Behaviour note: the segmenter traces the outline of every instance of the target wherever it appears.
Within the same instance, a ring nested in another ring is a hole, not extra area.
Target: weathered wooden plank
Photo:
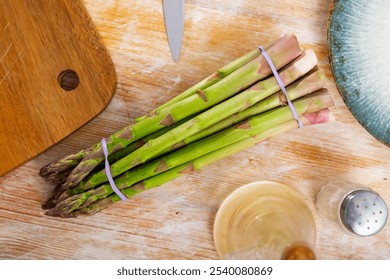
[[[385,228],[379,235],[363,239],[341,232],[318,216],[315,209],[315,198],[322,185],[335,178],[347,178],[366,184],[382,194],[388,205],[390,201],[390,149],[378,142],[361,127],[346,108],[333,82],[327,58],[326,27],[330,1],[316,0],[234,1],[198,0],[186,1],[186,26],[183,50],[178,64],[173,63],[166,40],[162,14],[161,1],[85,0],[86,5],[104,40],[116,66],[118,77],[117,93],[107,109],[94,120],[42,155],[0,179],[0,258],[57,259],[217,259],[212,238],[213,223],[217,209],[227,195],[241,185],[258,180],[273,180],[290,185],[302,193],[315,215],[318,232],[316,250],[320,259],[390,259],[389,229]],[[39,168],[50,161],[93,144],[113,132],[205,77],[214,70],[258,45],[276,38],[287,32],[295,32],[303,45],[314,49],[321,60],[320,65],[325,71],[329,81],[328,87],[336,102],[334,112],[338,122],[289,132],[212,165],[198,173],[185,176],[109,209],[95,216],[65,220],[45,217],[39,206],[51,189],[37,175]]]

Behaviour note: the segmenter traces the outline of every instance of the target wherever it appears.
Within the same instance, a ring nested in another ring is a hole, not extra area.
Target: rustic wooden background
[[[188,0],[185,7],[186,17],[184,43],[179,63],[173,64],[166,38],[160,0],[85,0],[86,5],[113,59],[118,75],[118,85],[115,97],[103,113],[60,143],[33,160],[0,178],[0,258],[5,259],[218,259],[212,237],[213,222],[217,209],[226,196],[241,185],[258,180],[273,180],[290,185],[302,194],[315,214],[318,236],[315,250],[320,259],[390,259],[389,226],[373,237],[359,238],[339,230],[316,215],[315,198],[322,185],[336,178],[348,179],[364,183],[378,192],[390,203],[390,149],[377,141],[362,128],[347,110],[334,84],[329,67],[326,43],[326,29],[331,0],[242,0],[238,1]],[[40,206],[52,189],[37,174],[40,167],[51,161],[89,146],[133,121],[135,117],[142,115],[203,78],[216,69],[260,44],[274,39],[287,32],[295,32],[303,45],[314,49],[328,78],[328,86],[337,104],[333,111],[337,119],[334,123],[292,131],[214,164],[196,174],[188,175],[137,196],[126,203],[120,203],[106,211],[95,216],[64,220],[44,216]]]

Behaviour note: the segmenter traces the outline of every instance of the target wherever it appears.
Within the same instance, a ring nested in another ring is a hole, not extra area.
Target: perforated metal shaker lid
[[[373,191],[367,190],[357,190],[346,196],[341,205],[340,212],[340,217],[343,224],[350,232],[362,236],[369,236],[377,233],[385,227],[388,216],[388,209],[386,204],[379,194]]]

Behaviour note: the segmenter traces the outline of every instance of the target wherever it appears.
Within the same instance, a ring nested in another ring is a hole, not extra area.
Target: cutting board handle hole
[[[61,72],[58,77],[58,82],[61,88],[67,91],[71,91],[77,88],[80,82],[78,74],[73,70],[69,69],[66,70]]]

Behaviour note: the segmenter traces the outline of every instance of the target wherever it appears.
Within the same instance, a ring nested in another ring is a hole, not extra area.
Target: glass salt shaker
[[[386,224],[388,216],[388,210],[385,202],[380,195],[371,189],[361,184],[347,181],[332,181],[323,186],[318,195],[316,205],[319,215],[325,218],[343,228],[353,234],[361,236],[370,236],[376,234],[383,229]]]

